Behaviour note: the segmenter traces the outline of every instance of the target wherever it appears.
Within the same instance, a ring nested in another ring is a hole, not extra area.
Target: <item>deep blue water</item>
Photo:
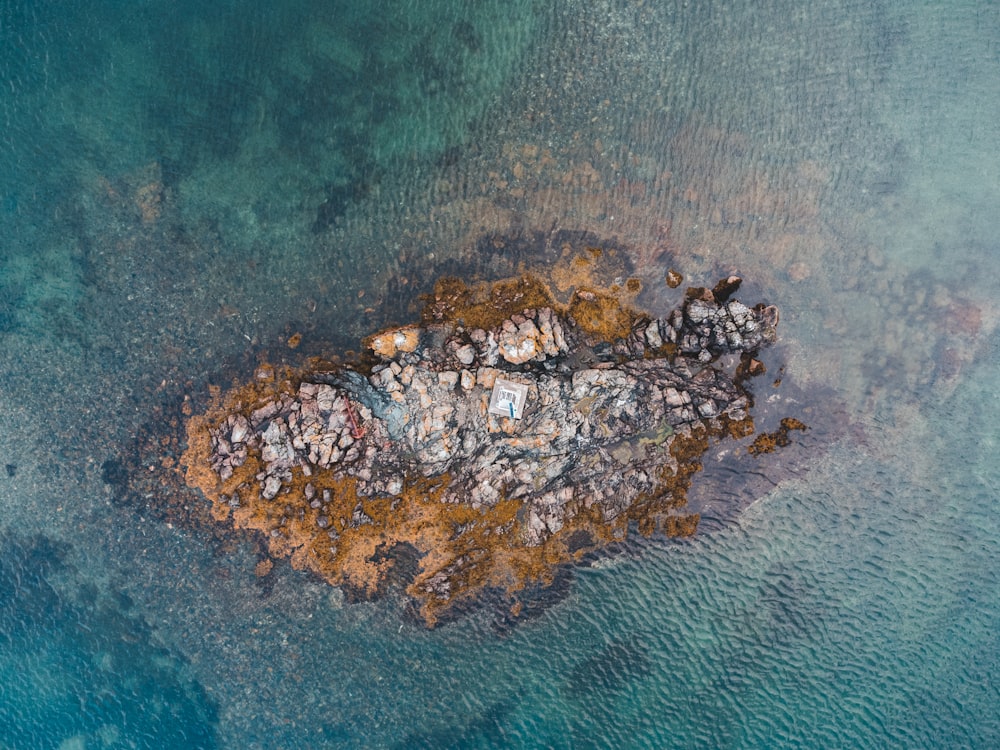
[[[1000,9],[989,3],[803,3],[489,2],[84,3],[3,1],[0,17],[0,748],[292,747],[987,748],[1000,746],[1000,555],[997,304],[992,269],[1000,234]],[[247,376],[256,359],[338,353],[374,329],[405,317],[439,272],[509,273],[532,266],[532,244],[516,252],[488,239],[494,235],[552,236],[559,229],[617,243],[650,308],[673,304],[662,278],[674,266],[699,285],[733,272],[783,310],[778,350],[785,385],[758,395],[776,413],[814,415],[809,461],[729,478],[720,493],[756,502],[691,542],[644,541],[564,576],[546,609],[507,629],[482,610],[430,632],[411,623],[399,596],[358,604],[281,563],[259,580],[256,544],[176,522],[155,488],[122,504],[109,471],[171,399]],[[301,353],[283,346],[294,331],[305,334]]]

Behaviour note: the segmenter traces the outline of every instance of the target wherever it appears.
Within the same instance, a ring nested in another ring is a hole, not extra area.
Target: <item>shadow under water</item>
[[[0,703],[0,738],[5,748],[60,747],[70,739],[84,746],[147,748],[216,748],[217,708],[201,686],[185,676],[185,664],[159,645],[148,624],[133,613],[129,598],[120,595],[111,600],[87,584],[74,584],[67,594],[57,582],[85,580],[67,561],[69,550],[43,536],[23,537],[4,532],[0,537],[0,681],[3,685],[3,699]]]

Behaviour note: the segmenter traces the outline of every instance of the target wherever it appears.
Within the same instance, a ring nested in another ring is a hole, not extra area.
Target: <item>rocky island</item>
[[[732,298],[741,281],[732,276],[712,288],[689,288],[678,307],[660,319],[628,308],[612,292],[579,288],[563,306],[537,278],[527,276],[472,287],[454,279],[439,281],[418,323],[379,332],[365,340],[366,354],[353,367],[315,361],[300,370],[261,366],[252,381],[219,396],[214,406],[187,424],[186,478],[210,499],[215,519],[264,533],[270,552],[355,593],[371,596],[400,578],[428,624],[488,588],[514,595],[527,584],[546,584],[556,567],[625,537],[631,523],[643,534],[692,535],[700,518],[685,511],[685,494],[710,442],[754,433],[744,379],[763,370],[754,353],[774,339],[779,314],[772,305],[747,306]]]

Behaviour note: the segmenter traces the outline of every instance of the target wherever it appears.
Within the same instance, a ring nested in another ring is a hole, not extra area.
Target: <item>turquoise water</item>
[[[20,748],[961,747],[1000,747],[1000,559],[998,305],[992,263],[1000,248],[1000,8],[991,4],[790,3],[504,2],[232,2],[220,3],[0,3],[0,747]],[[760,386],[760,409],[812,423],[806,449],[704,488],[747,506],[689,542],[642,541],[561,578],[546,605],[512,627],[481,610],[430,632],[414,625],[397,595],[359,605],[282,563],[258,579],[258,546],[185,521],[155,484],[123,503],[112,470],[171,403],[250,373],[254,362],[342,352],[375,328],[405,319],[439,273],[506,274],[548,258],[544,237],[589,236],[620,248],[607,272],[639,275],[646,307],[660,312],[677,301],[662,279],[671,267],[698,285],[735,271],[780,310],[781,387]],[[535,238],[513,250],[494,235]],[[291,332],[303,333],[301,350],[284,346]]]

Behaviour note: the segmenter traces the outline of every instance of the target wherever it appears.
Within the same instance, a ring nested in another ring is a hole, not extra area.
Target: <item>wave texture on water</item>
[[[772,0],[742,6],[723,2],[387,2],[12,2],[0,5],[0,627],[0,744],[13,747],[910,747],[1000,747],[998,669],[998,324],[995,277],[1000,127],[1000,6],[970,1],[902,7],[866,0],[811,4]],[[183,446],[170,439],[209,393],[268,359],[297,368],[310,357],[335,358],[369,332],[413,320],[432,279],[456,273],[489,279],[543,269],[561,294],[580,278],[594,288],[638,279],[637,305],[658,312],[673,306],[668,277],[696,287],[736,273],[783,313],[779,340],[753,396],[769,432],[802,409],[808,428],[766,468],[728,445],[713,446],[692,495],[710,532],[685,542],[638,541],[593,564],[560,570],[549,598],[529,599],[517,624],[477,613],[431,633],[409,625],[397,590],[376,602],[346,605],[342,593],[268,558],[262,541],[212,532],[206,503],[192,492],[171,506],[160,480],[174,471]]]

